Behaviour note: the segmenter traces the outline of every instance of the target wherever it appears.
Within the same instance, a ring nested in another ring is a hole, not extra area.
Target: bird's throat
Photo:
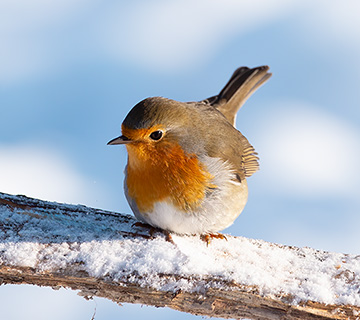
[[[211,182],[213,177],[195,155],[186,154],[179,145],[169,145],[162,147],[143,144],[141,145],[127,145],[128,155],[127,178],[128,195],[135,200],[140,212],[152,212],[155,202],[168,201],[180,209],[187,211],[191,211],[199,206],[204,198],[207,190],[216,187]]]

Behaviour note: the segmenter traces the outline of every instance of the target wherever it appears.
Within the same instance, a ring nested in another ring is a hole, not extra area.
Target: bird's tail
[[[218,95],[207,99],[206,101],[219,110],[228,120],[235,127],[235,120],[237,112],[254,91],[258,88],[270,78],[272,74],[268,72],[269,68],[268,66],[262,66],[254,68],[241,67],[236,70],[228,82]]]

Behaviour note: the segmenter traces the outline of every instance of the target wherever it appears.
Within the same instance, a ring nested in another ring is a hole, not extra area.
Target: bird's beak
[[[125,136],[123,135],[113,139],[106,144],[109,145],[114,145],[123,144],[127,144],[132,142],[132,140],[131,140]]]

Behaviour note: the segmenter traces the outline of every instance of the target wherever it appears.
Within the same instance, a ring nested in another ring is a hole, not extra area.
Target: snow
[[[294,304],[309,300],[329,304],[347,304],[360,306],[360,256],[320,251],[309,248],[300,248],[278,245],[259,240],[227,236],[227,240],[214,238],[209,245],[195,236],[172,235],[174,243],[168,242],[162,233],[157,233],[154,239],[148,239],[149,231],[145,228],[133,226],[134,217],[115,214],[82,206],[66,205],[34,201],[42,208],[36,209],[27,208],[23,209],[0,205],[0,264],[24,266],[36,268],[41,271],[47,271],[63,269],[70,264],[77,262],[93,277],[108,277],[120,283],[124,280],[164,291],[173,291],[204,292],[210,287],[229,289],[228,283],[235,283],[244,286],[256,286],[260,294],[272,297],[286,296]],[[19,199],[14,197],[0,193],[0,199]],[[134,232],[144,236],[133,236]],[[173,275],[170,279],[163,275]]]

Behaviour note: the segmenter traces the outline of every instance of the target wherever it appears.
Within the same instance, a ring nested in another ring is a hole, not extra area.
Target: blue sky
[[[12,1],[6,0],[0,3],[0,105],[1,111],[0,142],[0,192],[19,193],[52,201],[78,203],[125,213],[131,212],[122,193],[123,169],[126,163],[126,148],[106,146],[107,141],[120,134],[120,124],[132,106],[146,97],[159,95],[183,101],[198,100],[217,94],[238,66],[270,65],[273,76],[245,105],[237,117],[237,126],[260,154],[261,170],[248,180],[250,191],[249,201],[243,213],[225,233],[291,245],[312,247],[324,250],[359,253],[360,163],[360,62],[359,1],[307,1],[263,0],[242,1],[228,0],[143,1],[55,0]],[[1,286],[0,297],[6,306],[4,312],[7,319],[23,319],[22,309],[12,310],[10,299],[21,300],[28,315],[41,319],[54,318],[53,310],[60,305],[59,317],[68,319],[91,318],[96,306],[97,320],[140,315],[145,317],[193,319],[198,318],[168,310],[134,306],[120,307],[102,299],[87,302],[69,290],[54,291],[44,288]]]

